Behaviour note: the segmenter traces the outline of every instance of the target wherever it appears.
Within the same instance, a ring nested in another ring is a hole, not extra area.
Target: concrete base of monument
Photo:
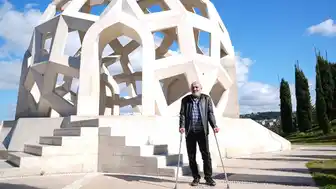
[[[13,128],[8,147],[15,146],[16,152],[9,152],[6,163],[16,168],[13,169],[8,168],[1,170],[0,177],[14,176],[16,174],[45,174],[91,172],[126,173],[161,176],[175,176],[177,171],[178,156],[180,137],[178,130],[178,117],[146,116],[109,116],[87,117],[72,116],[65,118],[49,118],[50,122],[46,125],[47,118],[42,119],[36,118],[21,118]],[[233,158],[258,153],[291,150],[290,142],[255,122],[249,119],[240,119],[218,118],[218,125],[221,130],[217,135],[218,142],[223,158]],[[218,151],[212,131],[209,136],[209,143],[213,168],[221,165]],[[188,159],[185,142],[185,138],[183,135],[180,168],[180,174],[190,174]],[[198,149],[197,160],[201,173],[203,168],[201,155]],[[24,123],[28,123],[26,130]],[[33,130],[32,122],[35,129]]]
[[[155,144],[169,144],[169,150],[177,154],[178,152],[179,137],[178,128],[179,117],[172,117],[154,116],[150,117],[138,116],[116,116],[109,117],[105,116],[95,117],[88,117],[72,116],[68,118],[69,126],[90,126],[95,125],[99,127],[107,127],[111,129],[111,135],[122,136],[128,136],[127,141],[131,144],[140,144],[144,143]],[[287,140],[256,122],[250,119],[217,118],[217,123],[220,128],[220,131],[217,136],[218,141],[222,155],[222,157],[231,158],[243,156],[251,154],[289,150],[291,149],[291,143]],[[210,150],[216,160],[216,164],[220,163],[218,156],[218,152],[213,132],[210,132],[209,136]],[[185,146],[185,139],[183,136],[183,141],[182,150],[184,154],[184,160],[187,160],[187,156]]]

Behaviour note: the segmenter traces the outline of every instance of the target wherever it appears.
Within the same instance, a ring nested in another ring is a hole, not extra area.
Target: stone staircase
[[[177,170],[178,158],[178,154],[170,154],[168,151],[168,145],[160,144],[162,145],[143,145],[137,146],[131,145],[127,145],[125,136],[108,136],[109,142],[101,143],[99,151],[100,153],[98,163],[99,165],[98,172],[114,173],[137,174],[143,175],[158,176],[162,176],[175,177]],[[184,165],[182,160],[183,158],[181,154],[179,175],[188,174],[188,167]]]
[[[127,144],[126,136],[102,136],[99,132],[101,128],[95,127],[70,127],[68,128],[55,129],[52,136],[41,136],[39,140],[39,144],[24,144],[24,152],[12,152],[8,153],[7,163],[13,166],[13,168],[0,169],[0,177],[7,177],[29,175],[60,174],[65,173],[75,173],[96,172],[113,173],[136,174],[155,176],[164,176],[175,177],[177,172],[178,154],[170,154],[168,151],[168,145],[142,145],[136,146]],[[179,175],[185,175],[189,174],[189,167],[183,164],[181,155],[181,161],[179,169]]]
[[[32,170],[40,171],[40,174],[67,173],[92,172],[96,171],[98,151],[98,128],[92,127],[79,128],[69,128],[55,129],[53,135],[55,136],[41,136],[39,140],[39,144],[24,144],[24,152],[12,152],[8,153],[7,162],[23,170]]]

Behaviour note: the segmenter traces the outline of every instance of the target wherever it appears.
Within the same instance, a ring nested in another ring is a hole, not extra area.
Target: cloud
[[[253,81],[249,80],[249,71],[250,67],[257,62],[249,58],[243,57],[241,53],[237,51],[236,56],[236,68],[238,89],[240,112],[242,114],[255,112],[274,111],[280,111],[280,97],[279,99],[280,94],[279,91],[280,83],[277,85],[272,85],[265,83]],[[312,102],[315,103],[315,82],[314,78],[312,79],[308,79],[310,93]],[[296,109],[295,84],[289,83],[290,87],[292,104],[293,111],[297,110]]]
[[[17,89],[19,82],[21,71],[21,60],[17,59],[13,59],[15,60],[3,61],[0,60],[0,89]]]
[[[10,103],[12,104],[8,104],[7,107],[8,111],[7,112],[7,117],[15,118],[13,117],[15,117],[16,109],[16,104],[14,103]]]
[[[252,59],[244,57],[242,57],[240,52],[236,52],[235,56],[236,60],[236,66],[237,80],[239,88],[241,86],[248,81],[249,68],[255,61],[252,60]]]
[[[33,3],[29,3],[25,5],[24,8],[27,9],[32,9],[34,7],[39,5],[40,4]]]
[[[329,37],[336,36],[336,23],[334,23],[334,20],[330,19],[328,19],[316,25],[310,26],[307,30],[308,33],[312,35],[313,34],[319,34],[323,36],[327,36]]]
[[[279,91],[280,83],[278,86],[274,85],[270,85],[265,83],[249,81],[239,87],[239,97],[240,113],[242,114],[255,112],[274,111],[280,111],[280,95]],[[292,108],[294,112],[296,109],[296,107],[295,84],[290,83],[289,85],[291,93]],[[315,103],[315,80],[308,80],[309,84],[309,87],[311,98],[312,103]]]
[[[257,82],[249,80],[249,69],[256,61],[246,57],[243,57],[240,52],[236,52],[236,70],[237,76],[238,92],[240,109],[240,113],[242,114],[254,112],[273,111],[279,111],[279,91],[278,86],[276,86],[260,82]]]
[[[0,7],[0,37],[5,43],[0,46],[0,58],[15,56],[15,57],[22,56],[24,52],[27,48],[29,44],[33,29],[38,23],[40,17],[42,13],[39,9],[34,9],[32,5],[27,6],[22,12],[15,10],[12,4],[6,0]]]
[[[0,45],[0,89],[17,89],[19,81],[21,69],[21,58],[23,55],[29,44],[30,39],[34,26],[37,24],[41,14],[40,10],[32,8],[34,5],[26,5],[26,7],[22,12],[15,10],[12,4],[5,0],[1,6],[0,4],[0,40],[5,42]]]

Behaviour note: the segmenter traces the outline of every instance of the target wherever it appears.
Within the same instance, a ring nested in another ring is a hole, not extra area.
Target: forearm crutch
[[[216,135],[216,133],[214,133],[214,135],[216,142],[218,150],[218,151],[220,158],[223,170],[224,173],[227,186],[227,189],[230,189],[229,183],[226,171],[225,170],[224,164],[223,161],[220,150],[218,142]]]
[[[182,137],[183,133],[181,133],[180,136],[179,150],[178,161],[177,167],[176,180],[174,189],[177,189],[178,180],[180,165],[180,161],[181,151]]]

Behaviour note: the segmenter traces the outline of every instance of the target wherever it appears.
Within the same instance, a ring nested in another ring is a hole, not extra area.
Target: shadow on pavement
[[[336,155],[331,155],[332,154],[328,155],[286,155],[286,157],[306,158],[315,158],[315,160],[318,159],[336,159]]]
[[[39,188],[31,186],[20,184],[14,184],[4,183],[0,183],[0,189],[45,189],[43,188]]]
[[[175,178],[170,179],[160,178],[145,176],[125,175],[127,174],[120,175],[104,174],[104,176],[108,176],[123,180],[129,182],[134,182],[132,181],[147,183],[147,184],[156,185],[161,187],[172,188],[163,185],[155,184],[156,183],[164,183],[162,182],[174,184],[175,182]],[[178,180],[179,184],[189,184],[189,182],[183,181],[180,179]]]
[[[260,169],[258,170],[275,171],[287,172],[296,173],[303,173],[310,174],[310,171],[308,169],[300,168],[272,168],[270,169]],[[309,169],[314,172],[317,172],[327,174],[331,174],[336,172],[336,169],[326,169],[314,168]],[[250,169],[252,169],[251,167]]]
[[[283,176],[263,175],[243,174],[234,174],[230,176],[228,176],[228,180],[230,181],[239,182],[247,182],[263,184],[274,184],[292,186],[315,186],[315,184],[312,178],[308,177],[288,176]],[[214,179],[225,179],[225,178],[224,174],[219,174],[215,176],[214,175]]]
[[[313,148],[315,149],[300,149],[300,151],[309,151],[314,152],[314,151],[329,152],[335,152],[336,154],[336,150],[328,149],[317,149]]]
[[[260,170],[271,171],[275,171],[286,172],[295,173],[310,174],[309,170],[304,168],[248,168],[251,169]]]
[[[315,186],[315,184],[311,177],[286,176],[259,175],[249,174],[237,174],[227,173],[229,181],[238,182],[248,182],[262,184],[273,184],[291,186]],[[130,182],[134,181],[141,182],[168,188],[170,188],[166,186],[158,184],[160,183],[170,183],[174,184],[175,183],[175,179],[169,179],[149,177],[140,176],[126,175],[115,175],[105,174],[105,176],[108,176],[124,180]],[[214,174],[214,179],[222,180],[226,178],[225,177],[223,173],[218,173],[220,174]],[[187,181],[179,179],[179,184],[188,184],[192,180],[185,182]]]
[[[256,168],[250,167],[247,169],[255,170],[272,171],[288,172],[293,173],[297,173],[310,174],[309,170],[304,168]],[[238,168],[236,167],[227,166],[226,168],[229,168],[233,169]],[[241,168],[241,167],[237,167],[239,168]],[[322,170],[321,171],[322,173]]]
[[[235,160],[255,160],[259,161],[257,160],[262,161],[288,161],[286,162],[291,161],[310,161],[315,159],[301,158],[238,158]]]

